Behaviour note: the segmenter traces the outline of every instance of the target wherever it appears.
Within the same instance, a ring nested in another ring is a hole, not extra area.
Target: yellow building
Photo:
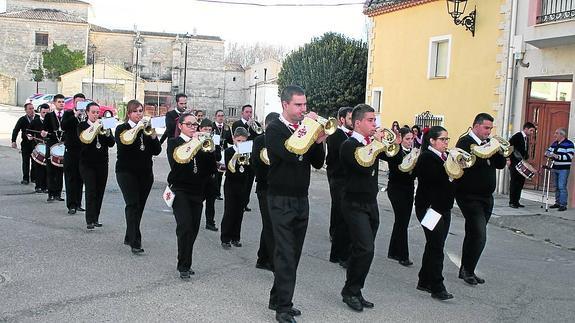
[[[510,0],[491,0],[487,1],[469,0],[462,18],[476,8],[477,15],[474,35],[463,26],[455,24],[447,9],[446,0],[373,0],[366,2],[364,13],[370,18],[369,53],[366,101],[380,112],[383,126],[390,127],[395,119],[402,125],[413,125],[417,115],[429,110],[449,132],[453,140],[450,146],[455,145],[455,140],[470,127],[475,114],[486,112],[496,117],[496,126],[502,122],[502,115],[497,113],[503,108],[508,30],[506,6]]]

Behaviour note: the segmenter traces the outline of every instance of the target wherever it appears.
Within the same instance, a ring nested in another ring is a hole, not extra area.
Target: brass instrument
[[[259,135],[263,133],[263,130],[261,126],[259,126],[257,122],[253,119],[253,118],[249,120],[247,124],[255,133]]]
[[[99,119],[95,121],[95,122],[86,129],[81,132],[79,138],[82,143],[87,144],[91,144],[95,138],[99,135],[111,135],[111,133],[110,129],[104,129],[102,124]]]
[[[361,166],[366,167],[371,167],[374,163],[380,153],[383,152],[389,157],[392,157],[398,154],[401,148],[399,144],[395,143],[396,137],[395,133],[388,129],[384,128],[384,129],[378,131],[384,131],[384,135],[381,140],[373,139],[370,144],[360,147],[356,148],[354,155],[356,160]]]
[[[125,145],[131,145],[135,140],[140,130],[143,130],[144,134],[148,136],[155,134],[155,129],[151,127],[151,118],[148,116],[144,116],[138,123],[134,128],[127,130],[123,131],[120,135],[120,141]]]
[[[215,149],[215,145],[212,139],[210,134],[204,133],[200,133],[197,138],[193,138],[189,141],[185,143],[180,145],[174,149],[173,156],[174,160],[178,163],[182,164],[189,163],[193,159],[200,149],[205,152],[213,152]]]
[[[270,164],[270,162],[267,151],[267,148],[263,148],[260,152],[259,156],[261,161],[265,164],[269,166]]]
[[[230,172],[235,173],[236,171],[236,167],[235,169],[236,163],[241,166],[239,168],[240,173],[244,173],[244,167],[242,166],[246,166],[250,164],[249,159],[251,154],[247,153],[242,154],[236,153],[235,153],[230,160],[227,165]]]
[[[509,157],[513,151],[513,148],[508,141],[499,136],[493,136],[489,142],[481,146],[477,145],[471,145],[471,152],[478,157],[486,159],[489,158],[499,151],[504,157]]]
[[[384,137],[383,135],[382,141],[387,147],[385,152],[388,157],[392,157],[398,154],[401,148],[399,144],[395,143],[396,139],[396,134],[392,131],[390,129],[384,128],[382,130],[384,133]]]
[[[398,167],[399,170],[403,172],[411,172],[414,168],[417,162],[419,156],[421,152],[421,150],[417,148],[412,148],[412,150],[403,158],[402,162]]]
[[[459,179],[463,174],[465,169],[473,166],[476,160],[476,156],[465,151],[465,150],[458,148],[454,148],[450,150],[444,165],[446,172],[451,179]]]
[[[317,115],[317,120],[314,120],[308,117],[304,117],[304,119],[299,126],[290,137],[286,140],[285,145],[286,149],[291,152],[298,155],[302,155],[306,153],[314,142],[316,141],[322,131],[329,135],[330,135],[336,132],[338,126],[335,118],[330,118],[326,119]]]

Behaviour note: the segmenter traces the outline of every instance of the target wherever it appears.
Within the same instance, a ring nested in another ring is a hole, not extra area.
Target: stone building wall
[[[87,21],[90,5],[91,4],[80,1],[77,1],[73,3],[64,1],[60,2],[56,1],[48,1],[26,0],[6,0],[6,12],[11,12],[24,10],[29,9],[36,9],[38,8],[59,10],[70,14],[74,16],[79,17]]]
[[[17,105],[16,94],[16,79],[12,77],[2,74],[0,74],[0,104]]]

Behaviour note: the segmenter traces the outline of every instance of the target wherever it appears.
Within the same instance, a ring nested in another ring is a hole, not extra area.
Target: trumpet
[[[143,133],[148,136],[155,134],[155,129],[151,127],[151,118],[148,116],[144,116],[138,123],[134,128],[127,130],[123,131],[120,135],[120,141],[125,145],[131,145],[135,140],[140,130],[143,130]]]
[[[399,170],[403,172],[411,172],[414,168],[417,162],[419,156],[421,152],[421,150],[417,148],[412,148],[412,150],[408,154],[403,157],[402,162],[398,167]]]
[[[338,125],[337,121],[334,117],[325,118],[318,115],[317,116],[315,120],[315,121],[321,125],[323,129],[323,130],[327,135],[331,135],[336,132]]]
[[[373,139],[370,144],[360,147],[356,148],[354,155],[357,163],[364,167],[371,167],[375,162],[378,156],[383,151],[388,157],[392,157],[398,154],[401,148],[399,144],[395,143],[396,137],[395,133],[390,130],[386,128],[381,129],[385,134],[384,135],[381,140]]]
[[[444,165],[446,172],[451,179],[459,179],[463,174],[465,169],[473,166],[476,160],[476,155],[469,153],[462,149],[458,148],[454,148],[450,150]]]
[[[215,151],[215,145],[210,134],[206,133],[199,133],[198,138],[193,138],[186,143],[182,144],[175,148],[173,153],[173,157],[176,162],[180,164],[185,164],[190,162],[200,150],[209,153]]]
[[[245,153],[241,154],[235,153],[228,163],[228,168],[230,172],[235,173],[236,171],[236,161],[238,165],[240,165],[239,169],[240,173],[244,173],[244,166],[246,166],[250,164],[249,160],[250,156],[250,154],[249,153]]]
[[[399,144],[395,143],[395,142],[397,138],[395,133],[391,130],[387,128],[384,128],[380,130],[382,130],[384,134],[382,138],[382,142],[386,147],[386,148],[385,152],[388,157],[392,157],[398,154],[401,148]]]
[[[270,164],[270,162],[269,157],[267,152],[267,148],[262,148],[261,152],[260,150],[260,156],[259,154],[260,159],[264,164],[269,166]]]
[[[257,134],[259,135],[263,133],[263,130],[261,126],[259,126],[257,122],[252,118],[248,121],[248,126]]]
[[[316,121],[308,117],[304,117],[300,127],[286,140],[284,144],[287,150],[295,154],[302,155],[306,153],[311,146],[317,139],[322,130],[326,135],[331,135],[336,132],[338,126],[336,118],[325,118],[317,116]]]
[[[96,120],[91,126],[81,132],[79,138],[82,143],[87,144],[91,144],[95,138],[99,135],[111,135],[111,133],[110,129],[104,129],[102,124],[100,120]]]
[[[471,145],[471,152],[478,157],[486,159],[489,158],[499,151],[504,157],[509,157],[513,152],[513,148],[508,141],[499,136],[493,136],[490,141],[486,144],[480,146],[478,145]]]

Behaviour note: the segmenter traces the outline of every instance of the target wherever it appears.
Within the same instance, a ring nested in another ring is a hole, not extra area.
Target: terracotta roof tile
[[[28,9],[28,10],[0,13],[0,17],[39,20],[60,22],[83,23],[88,23],[83,19],[55,9]]]

